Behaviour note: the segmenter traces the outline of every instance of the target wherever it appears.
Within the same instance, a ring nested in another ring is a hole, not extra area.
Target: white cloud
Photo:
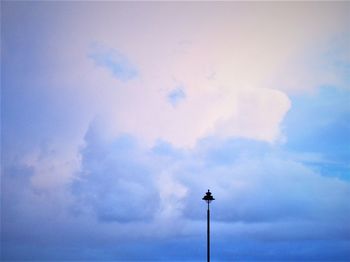
[[[316,5],[312,3],[226,3],[190,4],[180,3],[164,4],[142,3],[133,6],[125,3],[91,4],[70,5],[81,10],[78,20],[75,16],[59,22],[58,32],[76,31],[80,34],[69,34],[69,38],[48,38],[48,42],[57,48],[58,62],[54,72],[62,72],[62,79],[68,79],[68,86],[81,94],[85,103],[84,109],[91,118],[96,114],[104,115],[113,133],[130,133],[151,146],[158,139],[166,140],[179,147],[193,147],[199,139],[209,135],[219,135],[225,137],[243,137],[273,142],[281,139],[280,123],[291,106],[286,93],[312,90],[316,85],[338,81],[329,73],[329,68],[318,66],[325,57],[326,46],[340,34],[346,32],[347,3]],[[124,56],[139,69],[138,79],[125,83],[115,80],[112,75],[97,70],[87,58],[91,42],[96,42]],[[186,96],[176,107],[169,104],[168,95],[180,83]],[[73,53],[75,60],[70,65],[66,64],[65,56],[70,58]],[[56,59],[56,54],[50,53],[50,59]],[[177,16],[179,12],[183,14],[179,20]],[[137,20],[129,20],[136,15]],[[80,74],[85,71],[83,79]]]

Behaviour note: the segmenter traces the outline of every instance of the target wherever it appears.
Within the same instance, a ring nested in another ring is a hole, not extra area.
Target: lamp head
[[[209,203],[214,200],[215,200],[212,195],[209,189],[208,190],[206,193],[206,194],[202,199],[208,203]]]

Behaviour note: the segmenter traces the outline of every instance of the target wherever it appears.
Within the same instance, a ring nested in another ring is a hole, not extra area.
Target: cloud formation
[[[205,206],[201,198],[209,187],[216,198],[212,205],[212,253],[216,260],[345,260],[349,258],[350,229],[347,222],[350,212],[347,202],[350,195],[349,172],[349,48],[349,3],[217,3],[35,2],[4,2],[1,9],[2,29],[2,104],[1,237],[2,259],[7,260],[144,260],[202,260],[205,255]]]
[[[104,221],[110,221],[129,222],[141,220],[146,221],[152,219],[159,205],[159,196],[155,182],[152,176],[152,171],[144,161],[138,157],[139,154],[133,140],[127,136],[118,137],[110,143],[101,140],[100,135],[92,123],[85,137],[86,147],[81,151],[82,159],[82,166],[77,180],[73,185],[73,194],[76,195],[79,201],[76,206],[77,209],[84,208],[90,205],[98,219]]]

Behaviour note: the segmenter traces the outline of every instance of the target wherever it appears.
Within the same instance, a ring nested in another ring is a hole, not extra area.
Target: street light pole
[[[209,205],[211,201],[215,200],[211,194],[211,193],[208,188],[208,190],[205,195],[202,199],[206,201],[208,206],[207,211],[207,262],[210,262],[210,210]]]
[[[210,262],[210,214],[209,203],[208,201],[207,217],[207,261]]]

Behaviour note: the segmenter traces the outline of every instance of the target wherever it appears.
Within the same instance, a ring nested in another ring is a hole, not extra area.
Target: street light
[[[210,212],[209,205],[211,201],[215,200],[212,195],[208,188],[208,190],[205,195],[202,199],[207,202],[208,206],[207,213],[207,262],[210,262]]]

